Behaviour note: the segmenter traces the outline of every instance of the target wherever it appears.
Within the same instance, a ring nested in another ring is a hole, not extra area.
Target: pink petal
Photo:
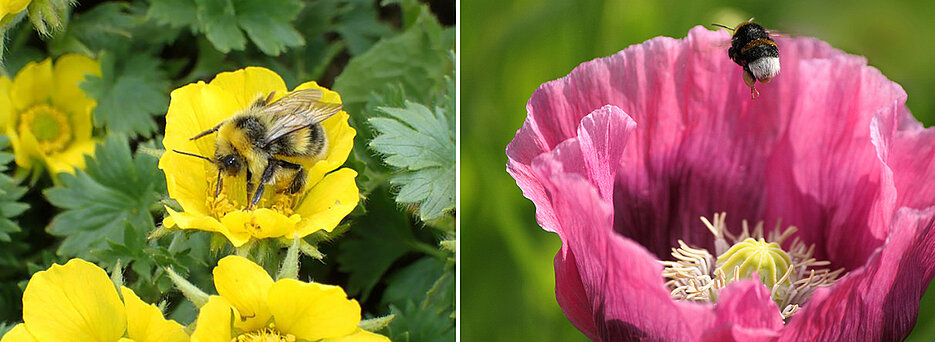
[[[779,336],[779,332],[783,327],[783,321],[777,304],[771,300],[769,291],[761,282],[754,280],[743,280],[732,284],[721,290],[716,307],[716,319],[713,327],[707,330],[702,337],[702,341],[735,341],[739,342],[754,341],[773,341]]]
[[[630,336],[673,338],[696,335],[703,324],[688,328],[686,324],[692,322],[703,322],[710,318],[706,306],[672,302],[661,276],[662,266],[643,247],[613,232],[611,201],[614,177],[628,135],[635,127],[635,123],[617,107],[608,106],[595,111],[584,118],[579,126],[577,136],[560,144],[552,151],[541,156],[534,161],[536,176],[541,179],[551,207],[558,218],[559,234],[563,239],[563,247],[555,259],[557,300],[572,323],[592,339],[613,341]],[[667,323],[653,318],[654,314],[680,318]],[[605,291],[608,287],[615,291]]]
[[[904,208],[899,210],[893,220],[893,226],[885,243],[869,259],[864,267],[850,273],[830,288],[816,290],[806,306],[791,318],[781,337],[780,341],[846,341],[850,340],[883,341],[903,340],[914,326],[921,297],[935,269],[935,230],[931,229],[935,215],[935,207],[922,211]]]
[[[611,206],[601,199],[591,184],[578,175],[555,173],[545,185],[553,195],[552,203],[564,233],[563,247],[555,259],[557,297],[560,305],[573,324],[594,341],[616,341],[632,339],[636,337],[651,340],[694,340],[713,318],[710,306],[672,301],[660,275],[663,267],[649,252],[639,245],[614,233],[611,228]]]

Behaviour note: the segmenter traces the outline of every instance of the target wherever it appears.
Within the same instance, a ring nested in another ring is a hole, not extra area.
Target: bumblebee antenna
[[[720,27],[725,28],[732,31],[736,29],[725,25],[713,23],[713,24],[711,25]]]
[[[181,151],[173,149],[174,152],[181,154],[198,158],[206,160],[210,162],[212,162],[213,161],[209,158],[199,155],[191,153]]]

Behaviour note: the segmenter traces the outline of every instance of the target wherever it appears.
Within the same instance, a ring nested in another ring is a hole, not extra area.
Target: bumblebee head
[[[244,157],[228,142],[220,140],[218,142],[216,151],[212,163],[216,166],[219,171],[231,176],[239,175],[245,164]]]

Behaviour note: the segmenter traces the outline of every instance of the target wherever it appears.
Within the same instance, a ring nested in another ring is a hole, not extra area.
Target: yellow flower
[[[238,71],[220,73],[209,83],[200,82],[186,85],[173,91],[166,119],[166,130],[163,142],[167,152],[160,159],[159,166],[166,174],[169,195],[181,205],[183,212],[178,212],[167,207],[169,215],[163,222],[167,228],[196,229],[221,233],[235,246],[239,247],[254,239],[304,237],[319,230],[332,231],[338,224],[359,202],[355,171],[345,168],[332,172],[345,162],[351,150],[356,131],[348,125],[349,115],[343,110],[322,122],[328,141],[327,151],[323,159],[315,161],[298,161],[307,172],[306,188],[294,195],[268,190],[255,210],[247,210],[246,176],[223,178],[221,194],[215,197],[215,189],[218,172],[213,163],[172,151],[176,150],[211,157],[215,154],[215,134],[193,141],[189,139],[238,113],[259,97],[274,91],[280,97],[288,92],[282,79],[275,73],[265,68],[249,67]],[[323,102],[342,103],[339,95],[310,81],[298,86],[294,90],[314,88],[324,91]]]
[[[63,266],[55,264],[47,270],[35,273],[27,284],[23,297],[23,323],[16,326],[2,338],[0,342],[31,341],[183,341],[189,340],[181,325],[173,321],[165,319],[159,309],[153,305],[144,303],[133,291],[125,287],[120,288],[121,299],[114,285],[104,271],[95,265],[80,259],[72,259]]]
[[[100,75],[99,63],[87,57],[74,54],[66,54],[59,58],[54,66],[50,58],[38,63],[30,62],[18,72],[14,79],[0,77],[0,127],[10,138],[17,165],[23,168],[33,168],[37,162],[46,167],[53,176],[60,172],[73,172],[74,168],[84,168],[84,154],[93,155],[94,143],[91,137],[92,130],[91,113],[96,104],[78,87],[87,75]]]
[[[219,342],[242,341],[326,341],[389,342],[387,337],[358,328],[361,309],[356,300],[348,299],[344,290],[336,286],[301,282],[294,279],[280,279],[275,281],[258,265],[245,258],[237,256],[228,256],[219,261],[213,273],[215,285],[219,295],[210,297],[207,303],[200,309],[191,341]]]
[[[0,0],[0,27],[6,26],[18,13],[26,9],[27,6],[30,2],[30,0]]]

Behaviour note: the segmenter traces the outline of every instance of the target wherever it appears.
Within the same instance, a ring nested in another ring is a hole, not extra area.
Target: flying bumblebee
[[[234,177],[246,173],[246,191],[250,199],[248,210],[257,205],[267,185],[272,186],[283,181],[289,181],[285,191],[294,194],[303,188],[306,177],[301,165],[284,160],[284,158],[313,159],[322,157],[326,151],[328,142],[321,122],[341,110],[341,104],[321,102],[323,92],[319,89],[306,89],[292,92],[273,102],[275,91],[265,97],[261,95],[245,109],[215,126],[196,135],[188,140],[195,140],[217,132],[215,153],[213,158],[176,150],[174,152],[207,160],[218,169],[215,197],[221,193],[223,175]]]
[[[777,45],[764,27],[754,22],[752,18],[750,20],[741,24],[734,28],[718,24],[713,24],[733,31],[730,48],[728,50],[729,57],[737,64],[743,67],[743,79],[747,86],[751,88],[751,97],[756,98],[760,93],[754,88],[757,81],[767,83],[780,72],[779,54]]]

